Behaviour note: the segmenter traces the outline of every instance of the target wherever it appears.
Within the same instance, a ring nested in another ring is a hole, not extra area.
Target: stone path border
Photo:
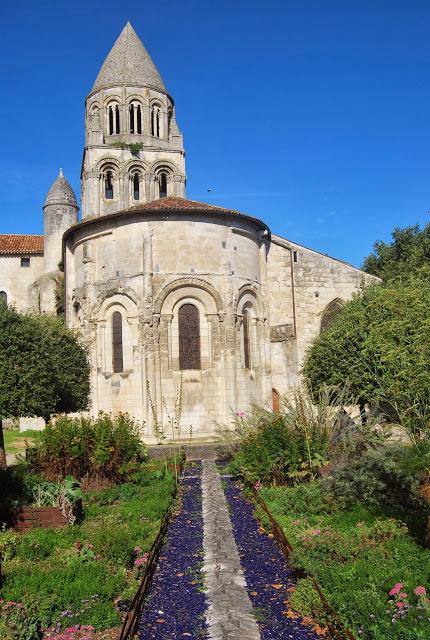
[[[260,640],[260,635],[250,599],[246,591],[246,584],[240,561],[239,553],[234,538],[226,499],[222,488],[220,476],[213,460],[203,460],[202,485],[204,536],[203,542],[204,552],[204,567],[206,594],[208,603],[207,622],[211,640]]]

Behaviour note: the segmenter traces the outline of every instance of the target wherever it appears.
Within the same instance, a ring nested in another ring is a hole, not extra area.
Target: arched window
[[[122,324],[122,316],[119,311],[115,311],[112,315],[112,354],[113,372],[118,373],[123,372],[123,347]]]
[[[113,181],[113,176],[112,171],[108,170],[105,174],[104,179],[104,191],[105,199],[113,199],[114,194]]]
[[[171,108],[169,108],[168,113],[168,135],[170,135],[171,131],[171,124],[173,113]]]
[[[179,335],[179,367],[181,370],[196,369],[201,369],[200,339],[200,325],[199,312],[196,306],[187,302],[181,306],[178,313]]]
[[[337,300],[332,300],[326,308],[323,314],[321,322],[320,331],[321,333],[328,329],[333,322],[337,316],[343,309],[343,305],[341,301]]]
[[[120,112],[118,104],[110,104],[108,108],[108,127],[109,135],[120,134]]]
[[[0,291],[0,304],[4,304],[7,305],[7,293],[4,291]]]
[[[120,116],[119,107],[120,106],[116,105],[115,110],[115,117],[116,129],[116,133],[119,134],[120,132]]]
[[[163,198],[167,197],[167,174],[165,173],[160,173],[158,177],[159,191],[159,198]]]
[[[141,105],[136,101],[132,101],[129,106],[129,119],[130,133],[135,134],[142,134],[142,118]]]
[[[139,173],[135,172],[133,176],[133,199],[138,201],[139,199],[140,201],[140,178]]]
[[[108,110],[109,128],[109,135],[112,135],[114,132],[114,116],[113,107],[111,106],[110,105]]]
[[[244,366],[247,370],[251,368],[251,346],[250,323],[250,314],[248,309],[244,309],[243,314],[243,344],[244,362]]]
[[[153,105],[151,111],[151,134],[156,137],[161,137],[161,113],[159,105]]]

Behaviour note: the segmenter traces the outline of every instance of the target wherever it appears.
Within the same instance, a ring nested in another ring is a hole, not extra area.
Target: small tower
[[[160,75],[143,44],[128,21],[101,67],[91,92],[86,100],[85,124],[86,128],[84,156],[81,175],[82,205],[83,219],[104,215],[167,196],[185,196],[185,156],[182,137],[176,122],[174,102],[165,87]]]
[[[78,222],[78,207],[75,195],[71,186],[65,178],[61,169],[59,175],[50,188],[46,197],[44,205],[44,270],[45,274],[58,272],[62,257],[62,236],[67,229]]]

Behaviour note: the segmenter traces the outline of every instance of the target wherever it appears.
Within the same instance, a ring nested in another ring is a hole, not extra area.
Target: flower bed
[[[45,630],[45,637],[52,637],[62,629],[73,628],[83,625],[100,630],[116,626],[138,587],[144,566],[145,553],[149,550],[158,532],[161,519],[170,505],[175,484],[173,476],[166,469],[164,461],[154,461],[141,467],[134,482],[129,482],[101,491],[84,494],[85,519],[81,525],[67,526],[61,529],[39,529],[20,535],[9,532],[3,568],[4,583],[0,596],[5,600],[23,604]],[[34,640],[30,635],[26,640]]]
[[[430,550],[423,548],[414,540],[399,514],[380,506],[371,508],[357,503],[346,509],[322,495],[317,482],[295,488],[262,488],[261,494],[273,515],[283,528],[294,549],[290,561],[295,568],[304,570],[318,581],[329,603],[336,611],[342,622],[359,638],[370,640],[423,640],[430,637],[430,605],[426,592],[429,582]],[[310,615],[324,623],[324,611],[309,579],[298,581],[297,589],[290,595],[290,605],[303,615]],[[257,512],[264,525],[267,519],[259,508]]]

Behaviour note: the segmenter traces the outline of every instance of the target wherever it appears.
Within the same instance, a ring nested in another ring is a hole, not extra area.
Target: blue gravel
[[[302,625],[299,619],[293,620],[282,614],[288,609],[285,601],[288,597],[287,588],[295,584],[291,569],[287,565],[285,558],[274,539],[258,532],[259,525],[253,514],[255,506],[245,499],[238,483],[227,479],[224,490],[229,507],[233,530],[247,584],[247,590],[253,605],[257,611],[257,616],[262,640],[314,640],[318,637],[314,631]],[[274,585],[284,585],[278,589],[274,589]]]
[[[206,597],[202,589],[202,580],[201,567],[203,563],[203,527],[201,491],[201,478],[187,478],[188,475],[200,475],[200,465],[185,469],[185,477],[182,481],[182,507],[180,512],[171,522],[168,529],[166,542],[161,550],[158,566],[153,581],[148,600],[142,613],[139,629],[139,640],[176,640],[180,639],[201,640],[208,638],[205,616],[207,605]]]

